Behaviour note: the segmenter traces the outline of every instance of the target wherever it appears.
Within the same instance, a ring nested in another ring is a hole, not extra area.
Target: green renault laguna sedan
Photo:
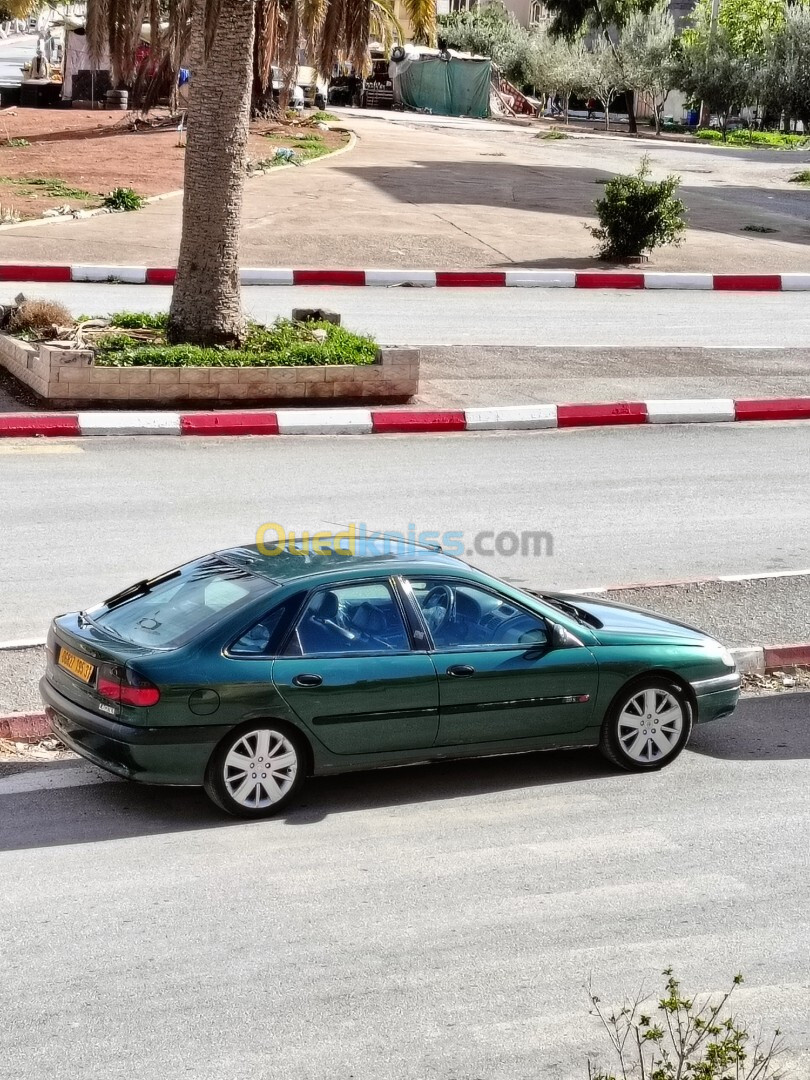
[[[655,770],[675,760],[687,742],[693,725],[726,716],[736,707],[741,683],[730,652],[701,632],[662,617],[590,597],[523,592],[441,552],[401,542],[370,543],[351,551],[280,548],[272,555],[250,546],[219,551],[122,591],[95,608],[56,617],[50,630],[41,692],[56,736],[81,755],[119,776],[154,784],[201,785],[220,808],[245,818],[272,815],[295,798],[307,776],[464,757],[596,745],[613,764],[630,770]]]

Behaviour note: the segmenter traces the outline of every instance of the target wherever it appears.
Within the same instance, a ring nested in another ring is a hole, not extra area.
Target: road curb
[[[717,274],[709,272],[650,272],[583,271],[540,269],[490,270],[303,268],[245,267],[240,272],[240,284],[255,286],[311,286],[461,288],[512,288],[645,290],[779,292],[810,291],[810,273]],[[175,267],[141,267],[105,265],[0,264],[0,281],[55,283],[117,283],[173,285],[176,274]],[[324,161],[350,148],[346,146],[319,160]]]
[[[773,671],[803,666],[810,666],[810,643],[757,647],[745,647],[733,648],[729,651],[734,657],[739,671],[743,674],[762,674]],[[24,741],[41,738],[50,734],[51,730],[49,721],[44,713],[0,714],[0,739]]]
[[[0,415],[0,438],[144,435],[185,436],[404,434],[644,425],[793,420],[810,420],[810,397],[771,399],[682,399],[617,402],[479,407],[462,410],[339,408],[196,412],[183,413],[160,410],[81,411],[76,413],[13,413]]]

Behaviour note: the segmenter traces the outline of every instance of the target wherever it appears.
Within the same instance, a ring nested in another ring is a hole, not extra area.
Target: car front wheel
[[[679,755],[689,739],[692,725],[692,710],[686,695],[680,687],[661,678],[650,678],[637,681],[622,692],[613,703],[602,725],[600,750],[611,762],[625,769],[640,771],[652,771],[667,765]]]
[[[234,815],[247,818],[267,817],[277,813],[292,801],[305,779],[306,755],[302,737],[289,725],[274,721],[244,725],[222,741],[211,757],[205,776],[204,787],[209,798],[222,809]]]

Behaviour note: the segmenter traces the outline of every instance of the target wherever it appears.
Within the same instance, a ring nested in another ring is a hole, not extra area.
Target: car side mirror
[[[553,623],[551,631],[551,647],[554,649],[564,649],[574,647],[581,643],[565,628],[561,624]]]

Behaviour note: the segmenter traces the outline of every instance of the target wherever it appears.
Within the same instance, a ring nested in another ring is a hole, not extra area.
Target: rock
[[[340,314],[330,309],[324,308],[295,308],[292,312],[292,320],[295,322],[327,322],[339,326],[341,325],[341,318]]]
[[[325,342],[327,339],[327,331],[321,328],[317,328],[312,331],[312,338],[317,341],[321,343]]]

